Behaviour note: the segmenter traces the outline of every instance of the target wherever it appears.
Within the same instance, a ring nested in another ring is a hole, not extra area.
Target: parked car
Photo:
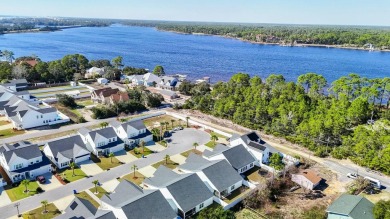
[[[43,176],[37,176],[36,179],[40,184],[44,184],[46,181],[45,177]]]
[[[358,176],[358,174],[356,173],[348,173],[347,176],[349,178],[356,179]]]
[[[171,133],[169,131],[165,131],[163,137],[166,138],[171,136]]]

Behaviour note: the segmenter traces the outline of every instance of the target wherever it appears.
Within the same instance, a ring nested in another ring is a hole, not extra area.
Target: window
[[[199,206],[200,210],[201,209],[204,207],[204,203],[201,203]]]
[[[231,185],[231,190],[234,190],[235,186],[234,184],[232,187]]]
[[[250,167],[253,167],[253,163],[252,164],[251,162]]]
[[[17,170],[23,168],[23,164],[16,164],[18,165],[14,165],[14,169]]]
[[[34,162],[30,162],[31,166],[33,163]]]
[[[43,118],[43,115],[41,115],[41,118]]]
[[[111,142],[111,139],[109,139],[109,142]]]
[[[39,118],[38,114],[37,116],[36,116],[38,120]]]
[[[40,162],[38,161],[40,160],[36,160],[36,163]]]

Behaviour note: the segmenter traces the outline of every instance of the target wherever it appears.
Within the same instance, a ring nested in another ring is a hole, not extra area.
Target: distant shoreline
[[[41,28],[29,29],[23,30],[7,31],[0,33],[0,35],[3,34],[11,34],[28,33],[39,33],[52,32],[61,31],[65,29],[70,29],[75,28],[84,27],[86,26],[77,25],[79,26],[72,26],[56,27],[54,27],[58,29],[48,30],[41,30]]]
[[[336,45],[316,44],[305,44],[287,45],[283,45],[280,43],[273,43],[259,42],[247,40],[241,38],[228,36],[224,35],[217,35],[201,33],[187,33],[183,32],[166,30],[162,29],[154,28],[159,31],[168,32],[179,34],[190,35],[209,36],[213,36],[231,39],[237,40],[253,44],[266,45],[271,45],[287,47],[310,47],[329,48],[344,49],[353,50],[357,50],[366,51],[371,52],[369,51],[378,52],[390,52],[390,49],[377,49],[371,50],[366,48],[350,46]]]

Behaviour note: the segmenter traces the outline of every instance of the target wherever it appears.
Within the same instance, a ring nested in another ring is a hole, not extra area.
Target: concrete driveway
[[[170,160],[172,160],[174,162],[179,164],[180,165],[184,163],[185,163],[186,157],[185,157],[180,154],[175,154],[177,155],[170,156]]]
[[[6,192],[3,188],[4,187],[0,187],[0,206],[4,206],[9,204],[13,202],[9,199],[9,198]]]
[[[45,177],[46,181],[44,184],[40,184],[38,181],[39,186],[45,191],[48,191],[62,186],[62,185],[55,176],[52,175],[54,174],[49,173],[42,175]]]
[[[154,173],[156,170],[157,169],[151,166],[147,166],[145,167],[140,169],[137,171],[146,177],[152,177]]]
[[[54,201],[53,204],[57,207],[59,211],[63,212],[72,201],[75,197],[74,195],[70,195],[68,196],[67,196],[61,199]]]
[[[129,163],[134,161],[138,159],[138,158],[131,154],[126,152],[127,151],[123,150],[119,152],[116,152],[115,154],[115,158],[116,158],[121,162],[125,163]]]
[[[79,164],[80,168],[85,174],[89,176],[93,176],[98,174],[104,172],[98,165],[91,160],[89,160],[84,162],[83,162]]]
[[[116,179],[112,179],[114,180],[111,180],[102,184],[101,187],[108,192],[110,192],[114,191],[114,190],[118,185],[120,182]]]
[[[166,149],[167,148],[163,146],[154,142],[149,142],[145,147],[154,152],[160,152]]]

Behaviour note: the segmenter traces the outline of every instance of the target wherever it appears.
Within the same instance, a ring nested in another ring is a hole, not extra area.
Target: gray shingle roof
[[[217,189],[220,193],[221,192],[231,186],[238,182],[243,180],[242,178],[226,160],[221,160],[214,164],[207,167],[202,171]]]
[[[228,146],[218,143],[214,148],[212,151],[208,150],[206,150],[203,152],[203,156],[207,157],[211,157],[222,153],[224,151],[228,150],[229,148]]]
[[[222,151],[223,154],[232,166],[237,170],[247,165],[256,161],[255,159],[247,150],[243,145],[237,145],[239,146],[231,147],[230,149],[223,152]]]
[[[354,219],[374,219],[373,210],[374,204],[365,198],[361,196],[350,195],[348,194],[343,194],[337,199],[328,207],[327,212],[335,214],[349,216]]]
[[[133,183],[126,180],[122,180],[115,189],[114,192],[101,198],[102,201],[112,206],[117,207],[121,207],[145,195],[149,194],[155,190],[143,190],[138,186]]]
[[[27,144],[23,142],[19,142],[17,143],[12,145],[8,144],[4,144],[2,145],[0,150],[1,152],[4,156],[7,163],[9,162],[13,155],[15,155],[19,157],[27,160],[40,157],[42,156],[42,154],[37,144]]]
[[[114,127],[106,127],[106,128],[94,130],[89,132],[89,134],[92,138],[94,141],[98,135],[102,136],[106,138],[110,138],[117,137],[117,136],[113,128]]]
[[[175,182],[168,186],[167,188],[178,204],[183,211],[186,212],[192,209],[198,205],[209,199],[213,197],[213,195],[202,181],[197,174],[192,174],[187,176],[182,179]]]
[[[136,120],[134,121],[130,121],[126,123],[122,124],[125,125],[129,125],[138,130],[146,129],[146,127],[143,121],[141,120]]]
[[[206,167],[212,165],[210,164],[214,163],[200,156],[193,153],[191,153],[185,161],[186,162],[178,167],[180,169],[191,171],[196,171],[201,170]]]
[[[160,188],[164,187],[188,175],[189,174],[180,174],[176,173],[170,169],[164,166],[165,165],[160,165],[155,172],[154,171],[153,177],[148,178],[143,181],[143,183],[154,186]]]
[[[73,136],[57,140],[48,142],[47,145],[50,149],[52,152],[54,157],[57,158],[59,153],[60,154],[65,157],[71,159],[81,152],[83,152],[83,154],[89,154],[89,152],[86,147],[86,146],[79,135],[74,135],[76,136]]]
[[[114,219],[116,218],[112,212],[110,211],[97,209],[91,202],[85,199],[79,197],[75,197],[73,200],[65,210],[65,213],[55,218],[58,219],[93,219],[97,218],[102,219]]]

